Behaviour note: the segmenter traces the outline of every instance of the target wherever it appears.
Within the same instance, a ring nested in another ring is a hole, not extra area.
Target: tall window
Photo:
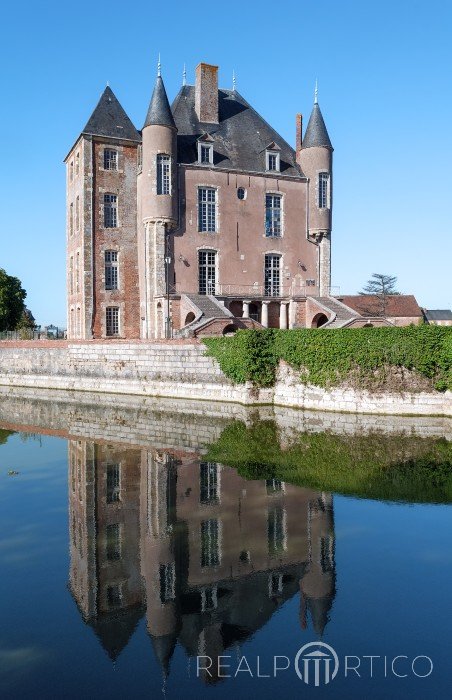
[[[106,336],[114,336],[119,334],[119,307],[106,307]]]
[[[329,208],[329,191],[328,193],[329,185],[329,174],[326,172],[320,172],[318,178],[318,204],[319,208]]]
[[[72,236],[74,231],[74,207],[73,203],[70,203],[69,210],[69,232],[70,236]]]
[[[199,282],[199,294],[216,294],[216,251],[204,251],[200,250],[198,254]]]
[[[275,479],[267,479],[266,482],[266,486],[267,494],[269,495],[278,493],[282,492],[283,488],[283,482],[279,480]]]
[[[107,587],[107,597],[108,607],[113,608],[120,607],[122,603],[122,584],[112,585]]]
[[[268,535],[268,547],[270,555],[275,555],[282,552],[286,549],[286,517],[284,509],[279,506],[277,506],[268,511],[267,533]]]
[[[140,143],[137,148],[137,169],[138,173],[141,173],[142,171],[142,146]]]
[[[198,230],[201,232],[215,232],[217,223],[217,192],[215,188],[204,188],[200,187],[198,190]]]
[[[203,504],[213,504],[218,503],[219,497],[218,465],[214,462],[202,462],[200,465],[200,502]]]
[[[73,270],[74,265],[73,256],[71,256],[70,259],[69,276],[69,280],[70,294],[72,295],[74,292],[74,268]]]
[[[104,149],[104,170],[118,170],[118,151],[109,149]]]
[[[69,167],[69,178],[70,182],[72,182],[74,178],[74,163],[75,162],[71,161]]]
[[[114,290],[118,289],[118,252],[109,250],[104,252],[105,260],[105,290]]]
[[[117,195],[111,194],[104,194],[104,228],[113,228],[117,227]]]
[[[217,519],[211,519],[201,522],[201,567],[210,567],[217,566],[220,562],[219,523]]]
[[[79,173],[80,159],[80,155],[78,151],[76,155],[75,166],[75,175],[77,176]]]
[[[80,200],[79,196],[76,197],[75,216],[75,227],[77,231],[79,230],[80,226]]]
[[[106,549],[107,559],[110,561],[117,561],[121,559],[121,531],[119,523],[107,525],[106,532]]]
[[[266,237],[280,237],[282,232],[282,218],[281,214],[282,210],[282,196],[275,194],[266,194],[266,207],[265,230]]]
[[[120,463],[112,463],[107,465],[107,491],[106,498],[107,504],[116,503],[120,501]]]
[[[162,604],[175,599],[175,565],[173,561],[169,563],[161,564],[159,569],[160,587],[160,599]]]
[[[170,176],[171,160],[169,155],[161,154],[157,154],[157,195],[167,195],[171,194]]]
[[[276,297],[280,296],[280,263],[281,259],[279,255],[275,254],[265,254],[264,275],[264,290],[265,296],[272,296]]]
[[[76,254],[75,272],[76,292],[79,293],[80,289],[80,254],[78,251]]]

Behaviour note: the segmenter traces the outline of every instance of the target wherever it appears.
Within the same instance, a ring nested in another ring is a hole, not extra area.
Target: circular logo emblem
[[[298,652],[295,658],[295,669],[298,676],[301,680],[307,684],[316,686],[325,685],[336,677],[339,667],[339,660],[337,654],[333,648],[324,642],[312,642],[303,646]]]

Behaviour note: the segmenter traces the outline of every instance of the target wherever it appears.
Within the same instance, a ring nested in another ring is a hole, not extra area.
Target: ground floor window
[[[280,284],[280,266],[281,256],[277,254],[265,254],[264,277],[264,286],[265,296],[270,296],[277,297],[281,295]]]
[[[198,265],[199,287],[199,294],[216,294],[216,251],[210,251],[202,250],[198,252]]]
[[[119,334],[119,307],[106,307],[106,336],[114,336]]]

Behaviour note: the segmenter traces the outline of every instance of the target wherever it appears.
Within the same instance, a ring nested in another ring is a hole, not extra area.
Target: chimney
[[[301,149],[302,143],[302,125],[303,119],[302,114],[297,114],[296,117],[296,142],[295,149],[297,153]]]
[[[219,119],[218,100],[218,67],[200,62],[196,68],[195,105],[195,109],[200,122],[213,123],[218,123]]]

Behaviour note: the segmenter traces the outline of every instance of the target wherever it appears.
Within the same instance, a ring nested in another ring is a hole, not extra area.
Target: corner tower
[[[137,204],[140,295],[141,338],[163,337],[163,317],[169,318],[168,308],[164,310],[166,285],[165,262],[166,253],[170,251],[168,233],[176,227],[178,215],[177,164],[177,131],[160,71],[160,62],[157,77],[142,133],[142,150],[139,162],[137,188],[138,200]],[[170,266],[166,274],[171,274]]]
[[[332,171],[333,149],[318,102],[317,86],[316,84],[314,104],[305,134],[300,147],[297,147],[297,160],[304,174],[309,178],[308,189],[308,200],[307,205],[309,209],[308,226],[308,236],[310,240],[318,245],[319,252],[318,265],[318,277],[319,295],[324,296],[330,294],[331,280],[331,239],[333,188]]]

